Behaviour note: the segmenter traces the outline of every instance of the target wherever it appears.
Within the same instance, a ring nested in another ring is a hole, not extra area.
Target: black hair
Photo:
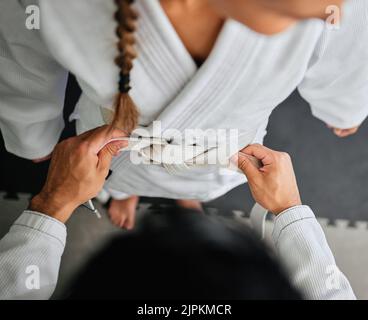
[[[293,288],[279,264],[266,247],[249,228],[234,222],[228,222],[194,212],[175,212],[148,215],[139,228],[112,241],[109,246],[94,258],[76,279],[69,293],[69,299],[124,299],[128,300],[143,299],[263,299],[301,299],[300,294]]]

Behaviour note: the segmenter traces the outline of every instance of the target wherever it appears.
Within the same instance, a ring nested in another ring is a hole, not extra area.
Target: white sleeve
[[[23,158],[32,159],[43,157],[50,154],[58,140],[64,127],[63,109],[68,73],[53,58],[42,40],[39,30],[27,30],[25,23],[26,19],[25,6],[26,1],[0,0],[0,126],[7,150]]]
[[[336,265],[334,257],[328,244],[323,231],[310,208],[306,206],[298,206],[285,211],[276,218],[273,234],[273,238],[279,256],[288,271],[290,272],[293,283],[304,295],[306,299],[321,300],[352,300],[356,298],[348,280]]]
[[[64,251],[66,236],[66,228],[64,224],[48,216],[35,212],[25,211],[12,226],[9,232],[4,238],[0,240],[0,299],[5,300],[28,299],[26,300],[49,299],[53,293],[57,283],[61,257]]]
[[[313,115],[331,126],[342,129],[347,129],[360,125],[368,115],[368,47],[367,43],[368,35],[368,2],[364,0],[346,1],[342,15],[342,21],[339,29],[335,30],[330,29],[326,26],[322,35],[304,79],[299,86],[299,93],[310,103]]]

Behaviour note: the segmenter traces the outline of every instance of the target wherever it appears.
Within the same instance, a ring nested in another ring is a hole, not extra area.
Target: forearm
[[[72,201],[67,198],[63,197],[63,193],[55,193],[42,190],[39,194],[34,197],[31,201],[28,210],[35,212],[40,212],[47,213],[48,216],[61,222],[62,223],[66,223],[74,211],[78,206],[78,204]]]
[[[276,218],[273,237],[277,251],[281,260],[291,274],[292,281],[296,287],[300,289],[307,299],[324,299],[328,300],[345,299],[356,299],[349,282],[343,273],[338,269],[332,252],[328,244],[323,231],[310,208],[306,206],[298,206],[285,211]]]
[[[49,299],[54,291],[57,283],[61,257],[64,251],[66,236],[66,229],[65,225],[55,219],[37,212],[25,211],[12,226],[9,232],[4,238],[0,240],[0,299]]]

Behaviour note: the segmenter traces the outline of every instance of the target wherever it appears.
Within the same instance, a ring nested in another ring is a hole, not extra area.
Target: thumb
[[[241,152],[240,151],[237,155],[237,165],[243,172],[246,176],[247,176],[248,180],[252,180],[257,177],[260,173],[258,169],[255,165],[249,158],[247,155]]]
[[[122,141],[118,142],[115,142],[108,144],[102,149],[100,151],[98,154],[99,161],[97,166],[99,170],[104,171],[108,171],[110,167],[113,157],[118,155],[119,151],[125,146],[126,146],[126,142],[120,142]]]

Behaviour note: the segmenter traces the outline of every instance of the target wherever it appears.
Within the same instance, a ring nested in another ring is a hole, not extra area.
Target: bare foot
[[[131,230],[135,227],[136,210],[139,200],[139,196],[133,196],[129,198],[122,200],[112,200],[108,209],[108,213],[113,224],[124,229]]]
[[[194,200],[176,200],[177,205],[182,208],[196,211],[203,212],[204,212],[203,206],[202,205],[200,201]]]

